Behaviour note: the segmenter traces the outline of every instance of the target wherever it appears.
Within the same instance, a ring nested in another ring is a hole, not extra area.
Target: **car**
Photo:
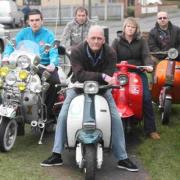
[[[17,26],[22,27],[24,22],[24,16],[23,12],[19,9],[18,8],[15,2],[11,0],[0,0],[0,23],[5,25],[9,25],[13,28],[15,28]]]
[[[9,38],[10,38],[10,34],[9,30],[6,30],[4,25],[0,24],[0,56],[4,50],[6,42],[6,39]]]

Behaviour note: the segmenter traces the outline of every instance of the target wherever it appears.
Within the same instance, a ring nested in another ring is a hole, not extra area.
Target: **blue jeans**
[[[156,132],[155,117],[153,109],[151,94],[149,90],[148,81],[147,77],[145,73],[138,73],[140,76],[142,80],[143,86],[143,105],[144,121],[144,130],[146,134],[148,134],[152,132]]]
[[[103,95],[106,99],[109,105],[111,114],[112,122],[112,148],[114,156],[119,160],[126,159],[127,157],[127,155],[125,145],[125,141],[123,127],[121,119],[118,112],[110,90],[103,94]],[[67,92],[67,96],[65,100],[59,115],[58,118],[55,135],[54,145],[53,148],[53,152],[58,153],[62,153],[63,149],[64,149],[64,145],[66,142],[66,123],[68,110],[70,103],[74,97],[76,97],[78,94],[73,89],[69,89]]]

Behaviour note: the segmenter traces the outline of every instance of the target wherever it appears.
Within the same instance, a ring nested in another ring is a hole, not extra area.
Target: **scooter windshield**
[[[38,44],[35,43],[35,42],[28,40],[24,40],[20,42],[19,42],[16,48],[16,50],[21,51],[25,51],[30,53],[35,54],[40,56],[40,53],[38,52],[40,52]]]

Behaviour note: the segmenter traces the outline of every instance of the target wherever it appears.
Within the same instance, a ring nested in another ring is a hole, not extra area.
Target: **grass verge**
[[[152,178],[152,180],[179,180],[180,178],[180,169],[179,171],[180,165],[180,115],[179,110],[180,106],[174,106],[172,109],[172,113],[171,120],[169,126],[162,126],[160,122],[160,112],[156,111],[156,115],[158,130],[159,131],[161,135],[161,139],[158,141],[154,141],[150,139],[143,139],[141,144],[137,147],[137,153],[143,164],[145,168],[149,173]]]

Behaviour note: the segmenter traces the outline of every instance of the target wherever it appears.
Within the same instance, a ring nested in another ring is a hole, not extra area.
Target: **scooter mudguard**
[[[71,102],[69,107],[67,119],[67,142],[69,147],[75,147],[76,141],[76,134],[79,129],[82,129],[83,118],[84,104],[84,95],[80,95],[76,97],[71,101]]]
[[[6,105],[2,105],[1,103],[0,108],[0,116],[2,116],[10,118],[15,118],[16,114],[16,107]]]
[[[90,130],[82,129],[78,131],[76,135],[76,137],[77,141],[81,142],[83,144],[96,144],[102,139],[102,135],[103,136],[101,131],[97,129],[93,130]]]
[[[172,61],[170,62],[167,60],[161,60],[156,67],[155,72],[154,78],[154,82],[152,88],[152,95],[153,101],[158,102],[159,100],[159,95],[161,91],[163,86],[165,86],[167,79],[167,75],[168,67],[172,65],[170,64],[175,62]],[[180,103],[180,93],[179,95],[180,87],[180,62],[176,61],[175,63],[174,72],[170,73],[173,74],[174,74],[174,76],[172,80],[172,87],[170,91],[168,92],[171,94],[172,98],[172,102],[176,104],[176,103]]]
[[[142,81],[139,75],[135,73],[131,72],[126,72],[126,74],[128,78],[128,83],[124,85],[121,86],[120,89],[114,89],[112,90],[112,94],[114,99],[119,113],[122,118],[126,119],[133,116],[137,119],[140,120],[142,119],[142,115],[143,109],[142,111],[143,103],[143,88]],[[122,74],[120,72],[116,72],[114,76],[117,77]]]

